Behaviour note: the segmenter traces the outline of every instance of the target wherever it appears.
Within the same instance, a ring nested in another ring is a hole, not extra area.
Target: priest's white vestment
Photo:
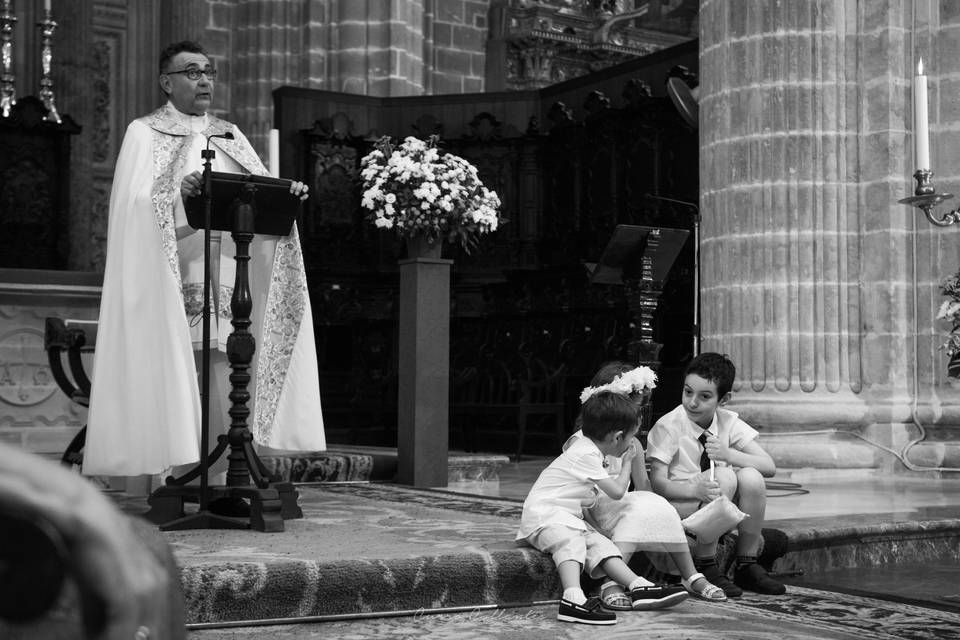
[[[200,314],[203,306],[203,232],[188,228],[179,191],[182,177],[203,167],[200,152],[211,135],[231,132],[235,139],[212,138],[209,143],[216,152],[213,170],[264,175],[268,172],[238,127],[208,114],[200,116],[185,115],[169,104],[129,124],[117,162],[109,207],[107,251],[83,465],[84,474],[125,476],[162,473],[174,466],[199,462],[201,413],[198,376],[193,349],[202,347]],[[283,450],[322,451],[326,446],[320,406],[319,380],[311,311],[299,238],[295,227],[288,237],[256,236],[250,247],[250,285],[253,303],[251,332],[257,343],[251,370],[249,425],[256,443]],[[213,242],[211,278],[215,310],[211,317],[211,347],[223,351],[231,331],[230,306],[235,271],[235,244],[226,231]],[[210,423],[210,445],[229,427]],[[211,369],[211,376],[230,373]]]

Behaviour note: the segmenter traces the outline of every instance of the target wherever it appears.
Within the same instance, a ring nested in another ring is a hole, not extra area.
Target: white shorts
[[[527,538],[529,544],[542,551],[551,554],[556,565],[559,566],[561,562],[572,560],[580,563],[590,577],[597,578],[605,575],[600,566],[602,562],[611,557],[622,558],[622,554],[613,542],[589,526],[584,530],[558,524],[545,526]]]

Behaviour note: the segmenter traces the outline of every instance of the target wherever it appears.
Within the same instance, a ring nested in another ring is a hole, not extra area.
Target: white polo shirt
[[[660,418],[649,432],[647,440],[647,459],[660,461],[668,465],[668,479],[673,480],[686,480],[700,474],[700,459],[703,449],[698,439],[703,431],[701,427],[688,418],[682,404]],[[717,408],[712,422],[707,432],[734,449],[742,449],[759,435],[757,431],[739,418],[737,413],[723,408]],[[726,462],[716,461],[715,466],[726,466]]]
[[[559,524],[582,530],[588,528],[583,520],[583,509],[591,506],[596,502],[599,490],[595,484],[596,480],[608,478],[608,474],[603,465],[603,454],[591,439],[584,437],[574,442],[541,473],[525,499],[517,539],[525,539],[544,526]]]

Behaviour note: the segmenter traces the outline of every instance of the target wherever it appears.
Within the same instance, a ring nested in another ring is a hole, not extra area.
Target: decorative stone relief
[[[496,54],[497,46],[488,48],[488,55],[501,55],[505,57],[500,63],[508,76],[504,80],[488,78],[494,87],[501,83],[506,90],[526,90],[538,88],[587,74],[689,40],[688,33],[677,33],[669,17],[650,15],[649,2],[627,7],[627,2],[616,0],[591,0],[580,2],[569,0],[505,0],[493,3],[490,36],[491,43],[505,43],[501,54]],[[647,20],[640,29],[635,22],[641,19]]]
[[[55,393],[58,388],[51,373],[44,348],[43,332],[30,328],[18,328],[0,335],[0,400],[7,404],[22,407],[27,407],[39,404]]]

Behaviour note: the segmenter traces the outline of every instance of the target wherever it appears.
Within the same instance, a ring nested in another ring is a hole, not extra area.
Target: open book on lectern
[[[247,193],[255,211],[254,234],[284,236],[289,234],[302,205],[301,196],[289,192],[293,180],[264,176],[214,171],[210,173],[212,187],[211,230],[233,231],[233,207],[242,201],[243,194]],[[205,226],[205,193],[187,199],[184,204],[188,223],[195,229],[202,230]]]

